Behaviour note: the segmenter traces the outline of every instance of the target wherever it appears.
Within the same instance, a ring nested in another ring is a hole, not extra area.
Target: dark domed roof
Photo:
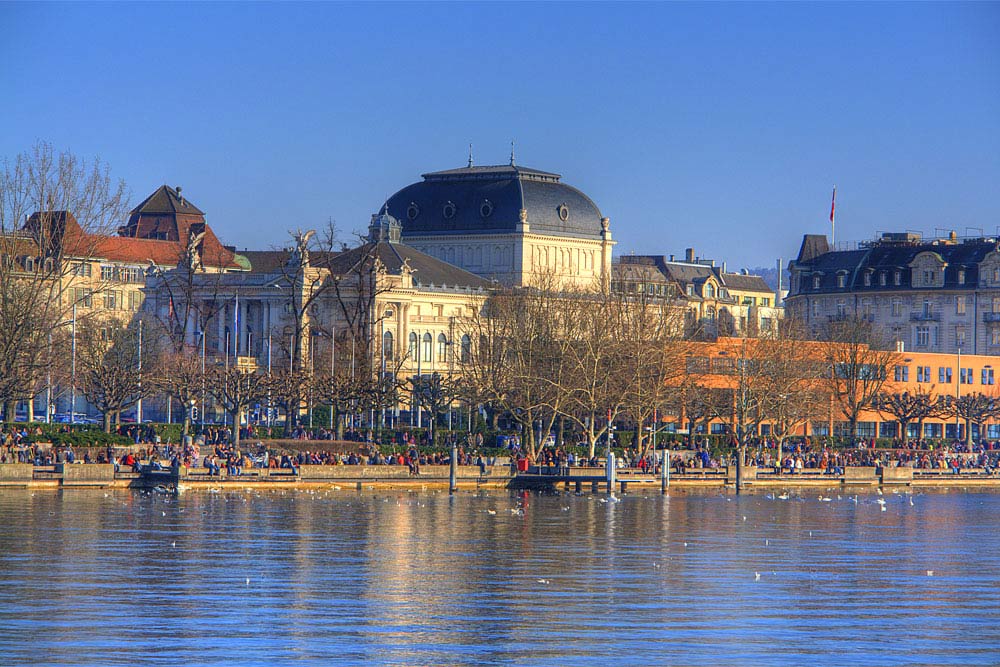
[[[600,240],[602,229],[602,214],[592,200],[580,191],[559,181],[561,175],[512,165],[463,168],[424,174],[423,181],[409,185],[390,197],[383,209],[402,222],[402,238],[419,235],[512,233],[517,230],[521,209],[525,209],[530,232]]]

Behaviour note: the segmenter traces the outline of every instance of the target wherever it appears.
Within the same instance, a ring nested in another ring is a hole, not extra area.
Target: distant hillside
[[[776,267],[760,267],[748,268],[749,273],[753,275],[760,275],[772,290],[776,290],[778,285],[778,273]],[[790,275],[787,269],[783,269],[783,279],[782,286],[786,291],[789,285]]]

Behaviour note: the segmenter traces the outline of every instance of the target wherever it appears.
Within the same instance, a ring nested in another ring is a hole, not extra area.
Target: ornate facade
[[[879,324],[895,343],[914,351],[1000,355],[1000,246],[997,239],[983,237],[960,239],[953,232],[948,238],[925,240],[913,233],[887,233],[852,250],[832,250],[825,236],[808,234],[804,237],[797,259],[790,263],[791,283],[786,307],[817,334],[831,321],[848,317],[860,317]]]
[[[585,193],[561,182],[561,175],[514,165],[474,167],[470,162],[468,167],[424,174],[423,181],[409,185],[389,198],[381,212],[386,212],[402,222],[402,241],[408,245],[484,278],[515,286],[529,285],[549,274],[584,288],[607,283],[610,279],[613,242],[609,221]]]

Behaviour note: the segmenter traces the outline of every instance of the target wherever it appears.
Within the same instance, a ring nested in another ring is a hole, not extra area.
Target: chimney
[[[670,254],[669,256],[669,260],[670,262],[674,262],[675,260],[675,256],[674,254]]]
[[[723,260],[721,270],[722,268],[722,273],[726,273],[727,271],[727,264],[725,260],[724,262]]]
[[[783,276],[782,259],[778,258],[776,263],[777,273],[777,286],[775,304],[777,306],[781,306],[782,304]]]
[[[895,340],[896,352],[899,353],[904,353],[905,351],[905,342],[902,340],[897,340],[896,342]]]
[[[694,263],[694,248],[685,248],[685,261],[690,263]]]

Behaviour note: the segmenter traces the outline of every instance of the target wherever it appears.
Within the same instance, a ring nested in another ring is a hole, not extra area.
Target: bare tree
[[[972,439],[972,424],[980,426],[980,437],[982,437],[982,428],[989,419],[1000,417],[1000,399],[995,395],[985,394],[980,392],[976,392],[958,397],[949,397],[947,401],[947,413],[965,422],[965,443],[971,447]]]
[[[893,359],[893,352],[887,349],[883,334],[872,323],[860,318],[846,318],[830,321],[825,333],[825,355],[828,366],[827,378],[829,389],[850,427],[850,437],[856,439],[858,435],[857,425],[861,413],[872,405],[872,401],[881,391],[887,379],[887,369]]]
[[[118,422],[122,411],[135,405],[141,397],[150,393],[152,383],[142,383],[141,372],[138,324],[123,328],[118,321],[105,317],[95,316],[81,320],[78,326],[77,341],[78,378],[83,394],[102,413],[105,431],[110,433],[113,420]],[[146,345],[141,352],[145,366],[149,368],[156,356],[155,350]]]
[[[58,153],[47,143],[39,142],[30,151],[4,161],[0,177],[0,400],[7,420],[13,419],[15,401],[33,399],[41,380],[64,355],[51,355],[48,334],[67,321],[77,297],[75,288],[85,280],[80,260],[92,258],[98,233],[112,228],[128,209],[125,183],[111,179],[107,166],[97,160],[88,163],[67,152]],[[87,289],[93,289],[93,281],[89,281]]]
[[[787,319],[754,342],[762,391],[762,405],[763,417],[771,424],[771,432],[777,443],[777,457],[780,462],[784,442],[794,431],[827,413],[829,409],[829,393],[825,382],[826,366],[822,359],[820,345],[803,340],[805,331],[795,320]]]
[[[534,460],[559,415],[564,413],[570,389],[572,368],[569,349],[579,340],[580,332],[577,323],[567,316],[566,304],[570,301],[554,286],[543,281],[540,286],[528,288],[510,288],[496,292],[481,305],[476,302],[470,304],[472,315],[461,324],[461,331],[473,341],[474,350],[460,366],[460,370],[483,398],[501,409],[520,426],[527,455]]]
[[[258,372],[255,368],[246,368],[235,365],[230,366],[215,364],[208,371],[208,382],[209,390],[226,411],[233,425],[231,441],[234,445],[239,446],[242,421],[252,404],[265,400],[268,396],[269,380],[267,376]]]
[[[434,447],[437,428],[437,420],[440,414],[450,406],[458,395],[458,384],[453,378],[434,372],[435,373],[414,376],[409,379],[410,388],[419,406],[428,410],[431,414],[431,421],[429,427],[429,444]]]
[[[152,386],[176,399],[181,404],[183,413],[183,435],[189,435],[193,411],[198,402],[204,400],[204,391],[206,379],[198,349],[192,346],[186,346],[178,351],[171,346],[162,352],[157,360],[150,381]]]
[[[880,392],[873,401],[873,407],[881,414],[888,414],[895,418],[899,426],[899,437],[904,440],[907,438],[907,425],[915,421],[919,423],[918,440],[922,438],[922,426],[925,419],[943,414],[948,410],[942,396],[936,396],[933,386],[929,390],[919,386],[914,392],[905,391]]]

